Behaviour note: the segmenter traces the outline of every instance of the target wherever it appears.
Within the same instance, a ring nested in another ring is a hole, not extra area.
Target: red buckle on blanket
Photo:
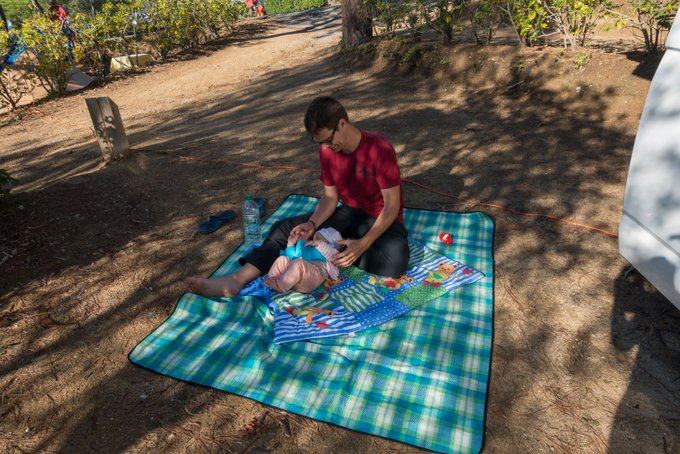
[[[453,238],[451,234],[446,232],[442,232],[441,234],[440,232],[439,239],[440,241],[446,244],[452,244],[453,240]]]

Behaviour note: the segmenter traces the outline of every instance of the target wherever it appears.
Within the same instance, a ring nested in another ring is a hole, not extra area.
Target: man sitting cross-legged
[[[313,212],[282,220],[273,226],[263,244],[239,259],[240,269],[226,276],[215,278],[190,277],[186,279],[186,291],[209,297],[237,295],[247,283],[265,274],[285,248],[291,236],[303,240],[309,240],[319,228],[335,228],[345,238],[337,242],[345,247],[335,258],[335,266],[340,267],[354,265],[370,273],[397,278],[405,271],[409,260],[407,232],[403,224],[403,190],[395,150],[386,138],[378,134],[361,130],[352,125],[343,106],[331,97],[320,97],[313,100],[306,112],[304,121],[306,130],[319,146],[323,194]]]

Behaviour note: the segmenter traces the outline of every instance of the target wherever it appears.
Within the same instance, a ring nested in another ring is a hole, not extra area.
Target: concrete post
[[[117,106],[109,97],[85,98],[85,100],[92,120],[104,161],[109,162],[122,158],[128,153],[130,148],[119,111]]]

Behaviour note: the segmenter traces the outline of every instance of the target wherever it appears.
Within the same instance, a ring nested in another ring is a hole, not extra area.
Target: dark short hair
[[[340,119],[344,119],[349,122],[347,113],[343,106],[335,99],[327,96],[315,98],[309,106],[305,114],[304,123],[306,130],[310,135],[314,135],[321,129],[327,129],[331,130],[335,128]]]

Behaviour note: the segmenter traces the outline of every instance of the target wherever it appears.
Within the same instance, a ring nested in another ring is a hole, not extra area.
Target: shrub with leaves
[[[490,44],[494,36],[503,23],[503,13],[499,6],[502,0],[474,0],[466,3],[466,13],[471,25],[471,30],[477,44]]]
[[[94,16],[79,13],[74,16],[73,21],[74,28],[78,31],[78,42],[74,52],[77,61],[86,65],[92,74],[100,78],[108,74],[111,58],[123,52],[130,54],[128,34],[132,20],[130,7],[125,4],[115,4],[107,3],[102,6],[102,10]]]
[[[399,64],[404,66],[408,69],[411,70],[417,67],[426,73],[432,73],[444,67],[445,63],[442,58],[441,49],[441,44],[432,44],[418,45],[414,45],[408,48],[408,49],[401,58]]]
[[[611,0],[543,0],[548,20],[560,31],[564,38],[565,42],[565,48],[567,43],[573,48],[580,46],[584,46],[593,33],[597,21],[604,17],[613,6]]]
[[[375,18],[374,24],[379,23],[383,25],[385,32],[390,33],[394,31],[400,24],[404,22],[407,14],[406,4],[400,0],[369,0],[369,4],[374,20]]]
[[[224,32],[231,32],[235,23],[242,18],[246,16],[247,13],[245,4],[241,2],[232,3],[231,0],[208,0],[210,7],[214,12],[214,16],[219,22]]]
[[[139,2],[139,10],[149,19],[138,26],[145,39],[160,56],[164,58],[170,55],[172,51],[180,47],[183,40],[182,27],[181,21],[176,16],[176,0],[156,0],[145,8],[143,2]]]
[[[547,13],[541,0],[501,0],[499,7],[506,15],[514,28],[520,44],[530,46],[537,42],[543,31],[548,26],[547,19]]]
[[[301,11],[321,7],[327,5],[327,0],[265,0],[265,7],[267,14],[278,14],[296,11]]]
[[[219,18],[225,31],[229,32],[233,30],[234,24],[239,20],[245,17],[247,13],[245,5],[246,4],[238,2],[234,3],[229,0],[216,0],[223,5],[221,9]],[[230,5],[227,7],[223,6],[225,5]]]
[[[61,31],[60,23],[43,16],[35,16],[23,22],[22,35],[27,45],[31,50],[34,56],[32,67],[32,72],[43,87],[51,94],[61,93],[65,91],[68,80],[65,72],[71,69],[67,47],[68,39]]]
[[[425,21],[424,17],[425,11],[425,4],[423,0],[407,0],[404,4],[405,13],[404,24],[411,32],[412,37],[414,41],[418,41],[422,33],[421,28]]]
[[[589,49],[580,51],[573,57],[572,62],[576,70],[581,71],[589,63],[592,58],[592,53]]]
[[[220,16],[220,11],[222,7],[220,0],[205,0],[202,5],[202,9],[205,11],[204,20],[204,26],[206,30],[206,36],[209,36],[212,40],[220,36],[221,29]]]
[[[464,9],[464,3],[453,0],[438,0],[431,3],[426,3],[424,18],[426,22],[430,27],[441,35],[444,44],[450,44],[457,27],[457,20],[462,16]]]
[[[65,91],[68,81],[67,73],[75,63],[83,64],[88,72],[99,78],[107,75],[112,57],[123,54],[132,54],[135,41],[144,40],[163,58],[178,50],[195,47],[210,39],[219,37],[225,30],[230,31],[236,21],[245,16],[245,6],[241,1],[234,3],[229,0],[131,0],[104,3],[98,13],[77,13],[71,17],[71,25],[77,32],[76,44],[70,56],[68,49],[68,40],[60,23],[45,16],[36,15],[24,21],[20,33],[28,48],[28,71],[18,71],[6,69],[0,73],[0,106],[14,108],[24,94],[28,92],[38,82],[51,94],[58,94]],[[0,49],[7,49],[10,43],[7,32],[0,33]]]
[[[640,32],[643,38],[646,51],[650,53],[657,52],[664,48],[667,33],[671,26],[678,10],[679,0],[632,0],[630,4],[632,14],[626,14],[620,11],[611,11],[619,17],[615,22],[617,28],[630,27]]]
[[[0,108],[7,108],[11,110],[16,109],[23,96],[31,92],[33,85],[31,76],[24,71],[17,70],[6,67],[0,74]]]
[[[33,86],[32,78],[22,70],[18,70],[5,65],[0,72],[0,108],[7,108],[11,110],[15,109],[24,95],[30,92]],[[11,38],[9,34],[4,30],[0,30],[0,49],[9,49],[15,42],[17,38]]]
[[[150,44],[161,57],[166,57],[176,50],[193,48],[210,39],[218,36],[222,29],[230,30],[234,22],[245,15],[245,6],[240,3],[233,4],[228,0],[211,0],[196,2],[189,0],[155,0],[151,3],[143,0],[136,0],[132,7],[146,18],[137,25],[143,36],[144,40]]]
[[[195,2],[192,0],[174,0],[175,16],[175,23],[171,24],[177,29],[176,41],[179,46],[184,49],[189,49],[197,46],[202,42],[206,41],[205,36],[206,29],[205,29],[207,14],[205,7],[206,3],[202,1]]]

